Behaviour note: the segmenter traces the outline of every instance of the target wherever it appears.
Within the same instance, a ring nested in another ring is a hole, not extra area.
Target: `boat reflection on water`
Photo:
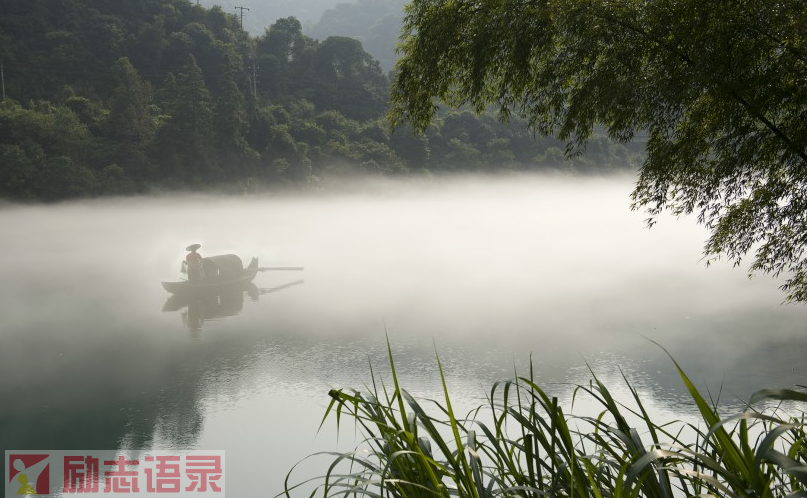
[[[304,283],[304,280],[299,280],[276,287],[268,288],[259,288],[254,283],[248,282],[241,285],[203,292],[187,294],[174,294],[168,298],[162,308],[162,312],[174,312],[181,311],[182,321],[188,327],[191,338],[198,338],[205,321],[218,319],[237,315],[243,310],[244,302],[247,297],[253,302],[258,302],[262,295],[283,290]]]

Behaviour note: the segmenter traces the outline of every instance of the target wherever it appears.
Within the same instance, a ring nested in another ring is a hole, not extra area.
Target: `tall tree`
[[[290,65],[297,57],[306,44],[306,40],[302,34],[302,27],[299,21],[293,17],[278,19],[274,24],[267,28],[262,36],[256,39],[256,52],[258,60],[258,81],[260,81],[260,93],[274,99],[278,99],[286,95],[289,89],[291,76]]]
[[[612,138],[628,142],[638,130],[648,130],[647,156],[633,194],[634,207],[648,210],[651,225],[664,209],[676,214],[694,213],[712,231],[704,250],[710,258],[725,256],[739,264],[746,254],[754,253],[750,269],[787,277],[783,289],[791,300],[807,301],[807,44],[807,4],[802,0],[718,0],[706,3],[696,0],[536,0],[414,0],[407,10],[398,79],[394,85],[390,115],[393,124],[409,120],[422,130],[435,116],[436,99],[455,106],[469,104],[479,111],[493,104],[506,116],[513,112],[527,119],[536,130],[568,140],[571,152],[584,147],[596,124],[603,124]]]
[[[386,77],[382,74],[377,61],[364,51],[360,42],[349,37],[330,37],[317,47],[315,68],[317,88],[312,100],[318,107],[334,109],[353,119],[364,120],[376,118],[382,115],[386,108],[388,85]]]
[[[295,53],[301,49],[304,42],[302,32],[302,27],[299,21],[293,17],[279,19],[272,25],[266,29],[264,35],[257,39],[256,46],[257,52],[275,56],[280,61],[284,63],[291,61]]]
[[[151,109],[152,95],[151,86],[140,78],[139,74],[126,57],[122,57],[116,62],[112,69],[116,86],[108,102],[109,114],[107,120],[108,134],[115,139],[135,149],[139,149],[151,142],[154,136],[156,123]]]
[[[248,129],[247,111],[245,105],[245,100],[235,80],[235,69],[233,64],[224,62],[225,68],[219,79],[218,91],[214,103],[215,120],[214,129],[217,151],[221,157],[230,159],[242,156],[247,152],[248,146],[245,139],[245,134]]]
[[[180,73],[176,78],[170,73],[165,84],[165,106],[170,116],[162,131],[160,139],[163,150],[173,169],[180,165],[181,170],[175,172],[182,177],[200,180],[207,175],[211,157],[210,152],[213,134],[213,116],[211,99],[203,78],[202,73],[192,54]]]
[[[189,56],[188,61],[178,78],[179,97],[175,102],[174,113],[171,119],[179,125],[186,134],[189,141],[199,146],[207,143],[210,138],[212,130],[212,115],[210,95],[203,79],[202,73],[193,56]]]
[[[116,151],[114,161],[123,166],[133,177],[142,179],[149,174],[150,162],[147,157],[147,152],[155,137],[157,123],[152,108],[152,92],[151,85],[141,79],[137,71],[126,57],[122,57],[113,65],[112,70],[116,86],[108,102],[109,113],[106,122],[106,134],[115,145]]]

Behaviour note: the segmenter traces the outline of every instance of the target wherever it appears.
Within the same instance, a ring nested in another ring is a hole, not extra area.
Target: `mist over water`
[[[441,357],[455,402],[467,410],[479,403],[494,381],[527,370],[531,353],[538,377],[565,396],[570,388],[558,383],[587,381],[586,362],[612,386],[621,382],[621,368],[659,413],[686,414],[685,395],[668,359],[648,338],[663,344],[700,386],[722,393],[728,407],[760,388],[803,383],[807,369],[801,357],[806,345],[803,306],[784,306],[777,282],[763,275],[748,280],[745,269],[719,263],[707,268],[700,255],[706,232],[691,219],[666,218],[648,231],[643,214],[629,211],[632,176],[592,179],[532,176],[383,181],[364,180],[314,191],[242,196],[184,196],[102,200],[44,206],[0,206],[0,340],[0,437],[5,449],[35,449],[189,447],[227,450],[229,490],[248,494],[280,492],[285,471],[311,451],[351,448],[351,438],[337,440],[330,425],[315,437],[330,387],[360,387],[369,382],[369,362],[384,377],[387,333],[403,383],[415,396],[436,397],[441,395],[434,349]],[[169,301],[160,280],[177,280],[185,245],[200,242],[202,256],[235,253],[246,262],[258,255],[262,266],[305,266],[304,272],[267,272],[257,275],[254,289],[202,302]]]

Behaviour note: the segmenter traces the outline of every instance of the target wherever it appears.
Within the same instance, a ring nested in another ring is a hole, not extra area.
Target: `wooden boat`
[[[260,270],[258,263],[258,257],[253,257],[249,265],[244,267],[242,261],[238,256],[230,254],[207,257],[202,259],[203,279],[196,282],[185,280],[170,282],[163,281],[162,285],[166,291],[175,294],[186,294],[218,292],[243,285],[252,281]]]

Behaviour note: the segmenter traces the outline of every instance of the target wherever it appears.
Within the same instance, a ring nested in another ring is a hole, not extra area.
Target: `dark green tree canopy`
[[[408,7],[390,114],[393,125],[407,120],[421,130],[434,119],[438,101],[454,106],[469,105],[479,112],[494,105],[507,117],[512,113],[528,120],[535,130],[569,141],[568,154],[584,148],[595,126],[604,126],[611,138],[627,142],[638,132],[648,133],[647,154],[633,195],[634,207],[648,210],[651,225],[664,209],[680,215],[693,213],[712,231],[704,252],[711,258],[726,256],[737,264],[750,252],[755,257],[750,270],[782,274],[788,278],[783,286],[789,299],[807,302],[807,84],[807,4],[802,0],[718,0],[714,2],[687,0],[415,0]]]
[[[205,188],[221,185],[240,191],[277,183],[316,181],[323,176],[357,171],[397,174],[410,170],[433,172],[456,170],[532,170],[548,168],[583,172],[616,163],[622,168],[638,166],[644,152],[633,146],[594,147],[603,137],[592,139],[586,156],[565,162],[558,139],[536,139],[521,121],[499,126],[491,111],[478,118],[468,111],[441,113],[441,124],[427,136],[413,136],[410,128],[390,136],[382,122],[389,95],[389,80],[358,39],[332,36],[320,42],[303,34],[301,22],[292,17],[278,20],[256,39],[240,29],[240,18],[219,6],[207,9],[190,0],[2,0],[0,12],[0,58],[3,62],[6,99],[0,105],[0,198],[34,201],[112,194],[132,194],[158,188]],[[389,9],[405,0],[366,0],[356,8]],[[392,24],[377,25],[376,46]]]

